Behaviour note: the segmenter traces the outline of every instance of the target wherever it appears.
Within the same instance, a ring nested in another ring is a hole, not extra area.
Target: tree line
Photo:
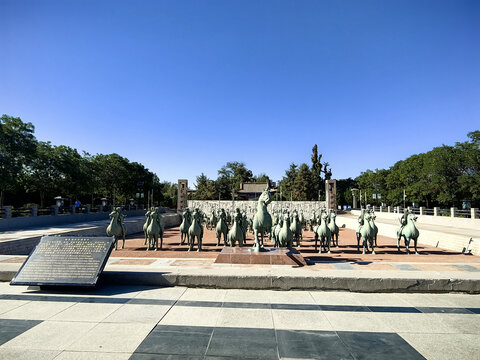
[[[454,146],[444,145],[434,148],[426,153],[416,154],[396,163],[388,169],[367,170],[356,178],[356,187],[362,190],[362,199],[365,195],[369,204],[384,202],[388,205],[398,206],[403,204],[405,192],[407,206],[413,203],[430,208],[437,206],[444,207],[462,207],[463,202],[470,202],[472,207],[480,207],[480,130],[468,133],[469,142],[457,142]],[[381,199],[373,200],[373,194],[381,194]],[[348,188],[349,194],[342,194],[351,198],[351,192]]]
[[[300,201],[325,199],[325,179],[330,179],[332,175],[330,164],[327,162],[322,162],[322,154],[319,154],[316,143],[312,149],[311,160],[311,165],[304,163],[300,165],[292,163],[278,184],[278,192],[275,199],[280,200],[296,200]],[[229,200],[238,198],[238,191],[242,182],[271,182],[270,177],[264,173],[254,176],[252,171],[246,167],[245,162],[228,162],[219,170],[217,179],[210,179],[203,173],[196,178],[196,192],[192,197],[197,200]]]
[[[159,177],[139,163],[131,161],[115,153],[94,155],[63,145],[54,145],[49,142],[40,141],[35,138],[33,123],[24,122],[18,117],[3,115],[0,120],[0,207],[5,204],[17,206],[33,203],[43,207],[54,204],[54,197],[61,196],[71,204],[76,200],[93,205],[99,204],[102,198],[107,198],[111,203],[128,205],[133,198],[136,203],[146,203],[147,194],[153,192],[151,199],[157,205],[176,206],[177,185],[166,182],[160,182]],[[136,198],[141,193],[145,194],[143,198]]]

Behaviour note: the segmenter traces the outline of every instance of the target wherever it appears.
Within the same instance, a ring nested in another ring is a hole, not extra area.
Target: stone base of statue
[[[215,263],[244,264],[284,265],[303,266],[307,264],[306,263],[302,255],[294,248],[265,248],[266,251],[258,252],[250,251],[250,249],[246,247],[225,247],[217,257]]]

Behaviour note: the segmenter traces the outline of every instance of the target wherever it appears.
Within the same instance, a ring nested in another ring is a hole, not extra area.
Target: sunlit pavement
[[[480,295],[452,294],[377,294],[340,292],[202,289],[175,287],[162,288],[118,286],[110,286],[86,292],[54,292],[0,283],[0,359],[245,359],[385,359],[478,359],[480,355]]]

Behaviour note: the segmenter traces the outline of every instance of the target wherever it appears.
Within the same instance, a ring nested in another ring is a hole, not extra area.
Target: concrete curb
[[[107,271],[103,272],[100,281],[104,284],[127,285],[142,285],[163,287],[168,286],[181,286],[193,288],[276,290],[327,290],[375,293],[386,293],[390,292],[403,293],[450,293],[454,292],[474,294],[480,294],[480,280],[472,279],[417,279],[396,277],[388,278],[360,277],[341,277],[263,275],[259,276],[245,275],[179,274],[164,272],[118,271]],[[18,264],[11,264],[11,269],[0,269],[0,281],[9,282],[17,272]]]
[[[471,279],[422,279],[400,278],[383,278],[300,276],[275,276],[271,275],[253,276],[220,275],[178,274],[154,272],[105,271],[102,275],[102,281],[109,284],[126,285],[175,286],[226,289],[250,289],[281,290],[339,290],[355,292],[395,292],[428,293],[439,293],[458,292],[474,294],[480,294],[480,281]]]

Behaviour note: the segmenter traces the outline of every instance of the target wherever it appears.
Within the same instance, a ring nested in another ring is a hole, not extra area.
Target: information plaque
[[[29,256],[10,283],[12,285],[33,285],[44,286],[48,285],[69,286],[95,286],[99,276],[103,270],[114,245],[114,237],[56,236],[43,236],[38,244]]]

